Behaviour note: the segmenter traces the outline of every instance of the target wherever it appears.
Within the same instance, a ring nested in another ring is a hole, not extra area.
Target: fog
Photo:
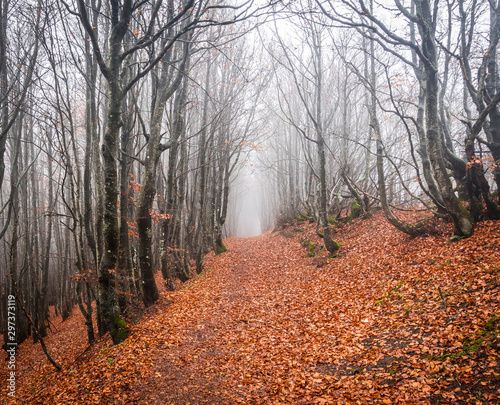
[[[269,230],[274,221],[264,220],[270,216],[274,219],[274,214],[271,207],[266,204],[266,183],[270,181],[269,174],[261,167],[259,168],[259,152],[253,151],[248,155],[246,162],[236,175],[234,180],[231,184],[227,222],[225,228],[225,236],[250,237],[259,235]]]

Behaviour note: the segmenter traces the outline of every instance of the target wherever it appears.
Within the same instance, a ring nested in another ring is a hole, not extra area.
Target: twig
[[[438,290],[443,303],[443,304],[445,311],[446,313],[447,311],[447,305],[445,301],[445,299],[443,295],[440,287],[438,285]]]
[[[73,364],[82,356],[92,347],[93,347],[93,345],[89,345],[82,353],[77,356],[73,362]]]

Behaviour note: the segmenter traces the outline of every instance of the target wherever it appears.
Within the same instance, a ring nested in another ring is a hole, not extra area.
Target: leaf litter
[[[459,403],[494,404],[500,401],[500,222],[488,221],[478,224],[472,238],[451,242],[450,224],[436,221],[434,234],[412,238],[395,230],[378,213],[370,218],[341,225],[334,238],[341,243],[341,257],[329,258],[321,251],[309,258],[303,240],[322,245],[311,224],[299,221],[287,228],[285,236],[275,231],[253,238],[231,238],[225,241],[228,251],[217,256],[207,255],[205,272],[184,284],[175,292],[162,292],[159,303],[146,311],[143,318],[130,326],[130,338],[115,347],[107,337],[85,351],[85,326],[77,311],[48,337],[47,345],[64,368],[59,374],[46,363],[38,346],[28,343],[21,345],[18,357],[18,383],[15,404],[214,404]],[[6,378],[5,366],[0,373]]]

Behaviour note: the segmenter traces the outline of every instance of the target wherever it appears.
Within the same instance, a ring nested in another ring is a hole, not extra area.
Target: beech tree
[[[108,85],[108,108],[102,148],[104,181],[103,254],[99,264],[99,284],[101,313],[116,344],[125,338],[126,334],[117,304],[114,287],[115,279],[114,275],[119,249],[119,226],[117,205],[118,187],[117,157],[119,134],[122,123],[121,107],[124,97],[140,79],[144,77],[161,61],[165,61],[176,42],[186,33],[198,26],[216,23],[210,20],[206,22],[202,20],[214,6],[192,0],[185,1],[176,6],[173,1],[165,5],[161,1],[155,4],[111,1],[107,13],[103,10],[104,15],[110,15],[109,38],[100,38],[99,33],[99,26],[92,25],[89,18],[89,12],[92,8],[92,4],[86,4],[84,0],[77,0],[77,11],[72,11],[71,6],[67,5],[69,11],[77,16],[90,39],[97,64]],[[151,238],[147,235],[150,221],[149,212],[143,212],[151,205],[152,195],[152,181],[147,179],[147,188],[143,193],[139,204],[140,240],[144,245],[140,253],[141,274],[144,303],[149,306],[158,296],[148,253]],[[164,103],[179,84],[180,80],[176,79],[177,85],[163,89],[158,105],[156,124],[152,127],[154,131],[150,154],[147,158],[154,167],[157,154],[159,125]],[[147,58],[135,67],[129,67],[130,59],[136,53],[140,53]],[[137,22],[137,27],[130,37],[130,43],[125,41],[132,22]],[[102,40],[109,41],[109,51],[105,54]],[[155,173],[153,167],[145,172],[148,179]],[[125,73],[129,69],[134,72],[129,78]],[[162,21],[157,27],[157,18]],[[243,15],[247,8],[243,5]],[[238,20],[238,14],[233,19]],[[128,78],[125,83],[123,77]]]
[[[313,135],[309,135],[309,131],[301,128],[300,124],[291,120],[292,125],[299,131],[306,140],[315,144],[317,149],[318,167],[313,169],[319,183],[318,222],[322,228],[322,236],[327,250],[332,254],[340,247],[332,238],[328,213],[329,191],[327,185],[327,168],[326,163],[327,147],[325,138],[327,131],[325,127],[324,108],[324,77],[323,43],[324,29],[320,26],[314,24],[307,20],[303,20],[306,37],[307,49],[311,54],[310,60],[307,71],[300,71],[297,65],[300,61],[293,61],[294,55],[278,35],[278,40],[282,53],[285,62],[281,62],[276,58],[279,64],[287,70],[291,76],[301,103],[301,107],[304,108],[307,119],[311,126]],[[312,90],[306,87],[307,82],[312,83]]]
[[[410,27],[416,26],[416,30],[412,32],[413,41],[405,39],[398,31],[390,28],[385,17],[377,17],[378,10],[372,10],[361,0],[356,2],[346,1],[339,2],[343,6],[335,8],[335,2],[317,3],[319,8],[330,20],[348,27],[366,30],[381,47],[399,58],[404,63],[417,69],[422,90],[421,99],[424,107],[420,116],[421,130],[424,135],[425,149],[427,153],[432,173],[427,175],[431,190],[434,180],[437,187],[431,192],[435,193],[437,202],[443,204],[446,211],[454,223],[455,233],[460,236],[471,236],[473,219],[454,191],[452,181],[447,172],[447,165],[460,164],[449,151],[449,147],[441,140],[446,139],[446,127],[440,112],[440,96],[442,89],[439,82],[440,71],[439,66],[439,48],[445,48],[444,52],[451,52],[436,37],[438,19],[446,12],[440,8],[440,1],[416,0],[411,3],[413,8],[395,0],[395,8],[400,15],[406,18]],[[481,111],[475,128],[482,128],[484,117],[494,108],[499,101],[492,97],[487,113]],[[409,53],[397,53],[398,48],[407,49]],[[489,53],[485,52],[485,60],[489,58]],[[419,37],[413,36],[413,32],[417,32]]]
[[[41,15],[41,2],[33,5],[24,4],[14,5],[7,1],[3,1],[0,5],[0,140],[0,190],[3,184],[6,166],[5,161],[5,156],[9,132],[21,113],[28,91],[32,81],[39,51],[39,32],[43,22]],[[0,240],[5,235],[12,213],[12,201],[0,207],[1,212],[7,212],[7,216],[0,229]],[[38,16],[34,20],[29,19],[25,14],[31,12]],[[20,18],[15,21],[12,17],[13,12],[18,13]],[[27,7],[23,12],[23,6]]]

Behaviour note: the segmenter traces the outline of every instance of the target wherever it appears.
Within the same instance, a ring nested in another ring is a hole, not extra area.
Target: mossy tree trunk
[[[422,43],[422,61],[424,65],[423,77],[422,81],[426,92],[425,109],[426,135],[427,149],[434,177],[448,214],[453,222],[455,235],[467,237],[473,234],[473,223],[470,214],[464,207],[455,194],[451,180],[447,173],[446,160],[443,149],[443,139],[440,126],[438,108],[439,83],[437,65],[437,55],[435,35],[435,22],[429,0],[415,0],[418,27]]]
[[[149,140],[147,146],[142,185],[137,204],[137,222],[139,238],[138,256],[140,269],[143,300],[146,307],[154,303],[159,297],[158,289],[154,277],[152,245],[152,238],[153,234],[151,213],[156,192],[157,167],[162,153],[171,147],[174,137],[162,144],[162,126],[165,107],[167,102],[174,93],[181,83],[184,76],[189,54],[190,44],[188,37],[183,46],[179,48],[181,59],[179,66],[174,67],[171,61],[176,56],[173,49],[166,53],[162,61],[160,78],[156,89],[157,93],[151,120]],[[171,6],[169,18],[173,18],[173,6]]]
[[[116,278],[115,274],[119,249],[119,229],[117,199],[118,194],[117,161],[119,132],[122,125],[121,112],[123,98],[125,94],[121,86],[122,44],[131,19],[132,7],[132,0],[127,0],[121,5],[115,0],[110,1],[111,34],[109,40],[109,52],[107,64],[105,63],[96,38],[95,29],[90,23],[87,12],[87,6],[83,0],[78,0],[79,16],[84,27],[91,39],[96,60],[108,84],[108,99],[109,105],[105,131],[102,146],[104,191],[103,236],[103,251],[99,267],[99,301],[101,315],[115,345],[126,338],[126,329],[117,304],[115,286]]]
[[[114,345],[122,341],[118,323],[120,314],[116,298],[115,282],[116,278],[115,274],[119,249],[119,232],[117,202],[118,191],[116,158],[117,152],[117,141],[121,124],[121,96],[118,84],[110,82],[108,96],[110,101],[107,124],[102,147],[104,178],[104,202],[103,235],[104,247],[99,272],[99,292],[101,308],[107,328],[111,335]]]
[[[129,227],[128,223],[131,213],[131,198],[130,177],[133,160],[128,155],[132,154],[133,133],[134,119],[134,111],[136,107],[134,100],[135,97],[129,97],[124,99],[122,113],[124,117],[124,125],[121,132],[121,150],[126,152],[126,154],[121,153],[120,164],[120,191],[119,195],[120,203],[120,253],[118,257],[118,282],[119,290],[117,295],[119,307],[122,314],[126,311],[131,293],[135,291],[135,284],[129,281],[133,278],[133,266],[130,252]]]
[[[339,248],[339,244],[332,239],[331,230],[328,215],[328,194],[326,168],[326,161],[325,142],[322,123],[322,105],[323,75],[321,34],[313,29],[311,34],[313,45],[313,52],[315,53],[316,69],[316,77],[315,90],[316,102],[315,121],[316,139],[319,167],[320,194],[319,197],[319,214],[321,225],[323,229],[323,239],[326,248],[330,254],[334,254]]]
[[[208,57],[207,59],[205,86],[206,90],[204,99],[203,112],[201,127],[199,150],[199,165],[200,169],[199,190],[198,213],[198,223],[194,239],[197,246],[196,249],[196,271],[198,275],[203,271],[204,263],[203,257],[205,249],[206,215],[206,209],[205,205],[206,201],[207,165],[206,159],[207,127],[208,114],[211,68],[212,61]]]

